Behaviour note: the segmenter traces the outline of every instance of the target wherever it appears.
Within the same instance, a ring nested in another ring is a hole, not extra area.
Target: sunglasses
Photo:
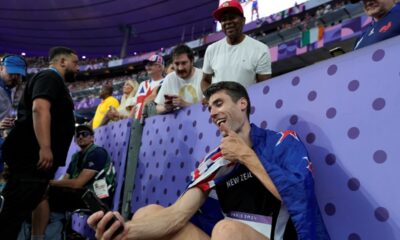
[[[92,134],[88,131],[79,131],[81,132],[77,132],[75,135],[76,138],[81,137],[79,136],[86,137],[87,137],[91,135]]]

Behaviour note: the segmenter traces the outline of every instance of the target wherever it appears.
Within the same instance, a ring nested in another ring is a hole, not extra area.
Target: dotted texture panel
[[[141,149],[139,155],[134,191],[132,201],[132,211],[151,203],[156,203],[165,206],[169,206],[181,195],[190,179],[190,172],[197,166],[199,162],[205,155],[211,149],[218,145],[218,139],[219,133],[211,121],[207,113],[207,109],[199,105],[195,105],[177,112],[178,113],[154,117],[147,119],[142,138]],[[212,137],[208,132],[213,132]]]
[[[397,37],[363,49],[280,76],[272,80],[251,86],[249,91],[253,105],[251,117],[252,122],[262,127],[278,131],[286,129],[296,130],[308,149],[312,161],[318,200],[327,227],[332,239],[364,240],[369,239],[400,239],[400,193],[398,186],[400,179],[398,172],[400,168],[398,140],[400,133],[398,125],[400,118],[400,71],[398,57],[400,53],[400,38]],[[209,116],[200,105],[195,105],[174,115],[159,116],[148,119],[144,131],[132,203],[132,211],[150,203],[159,203],[165,206],[173,203],[185,187],[190,172],[203,155],[219,143],[219,134],[215,127],[209,123]]]

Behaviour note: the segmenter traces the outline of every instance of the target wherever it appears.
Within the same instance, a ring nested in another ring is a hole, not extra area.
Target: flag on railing
[[[323,39],[324,35],[324,26],[322,25],[315,27],[303,32],[302,34],[301,43],[301,47],[303,47],[307,45],[318,41]]]

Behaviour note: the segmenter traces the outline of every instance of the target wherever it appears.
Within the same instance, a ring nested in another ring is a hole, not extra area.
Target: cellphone
[[[102,211],[106,214],[107,212],[111,211],[106,204],[103,203],[92,190],[87,190],[82,196],[83,201],[86,205],[93,213],[98,211]],[[106,229],[110,228],[112,224],[116,221],[121,221],[115,216],[113,216],[113,217],[107,224],[105,228]],[[123,223],[121,223],[120,227],[116,230],[114,234],[115,236],[123,232],[124,228]]]
[[[171,95],[165,94],[164,96],[165,100],[165,104],[172,104],[173,96]]]

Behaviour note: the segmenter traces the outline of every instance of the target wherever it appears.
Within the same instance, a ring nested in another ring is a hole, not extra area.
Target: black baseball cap
[[[89,131],[91,135],[94,135],[94,131],[93,130],[90,126],[84,124],[76,126],[75,131],[75,133],[79,133],[81,131]]]

